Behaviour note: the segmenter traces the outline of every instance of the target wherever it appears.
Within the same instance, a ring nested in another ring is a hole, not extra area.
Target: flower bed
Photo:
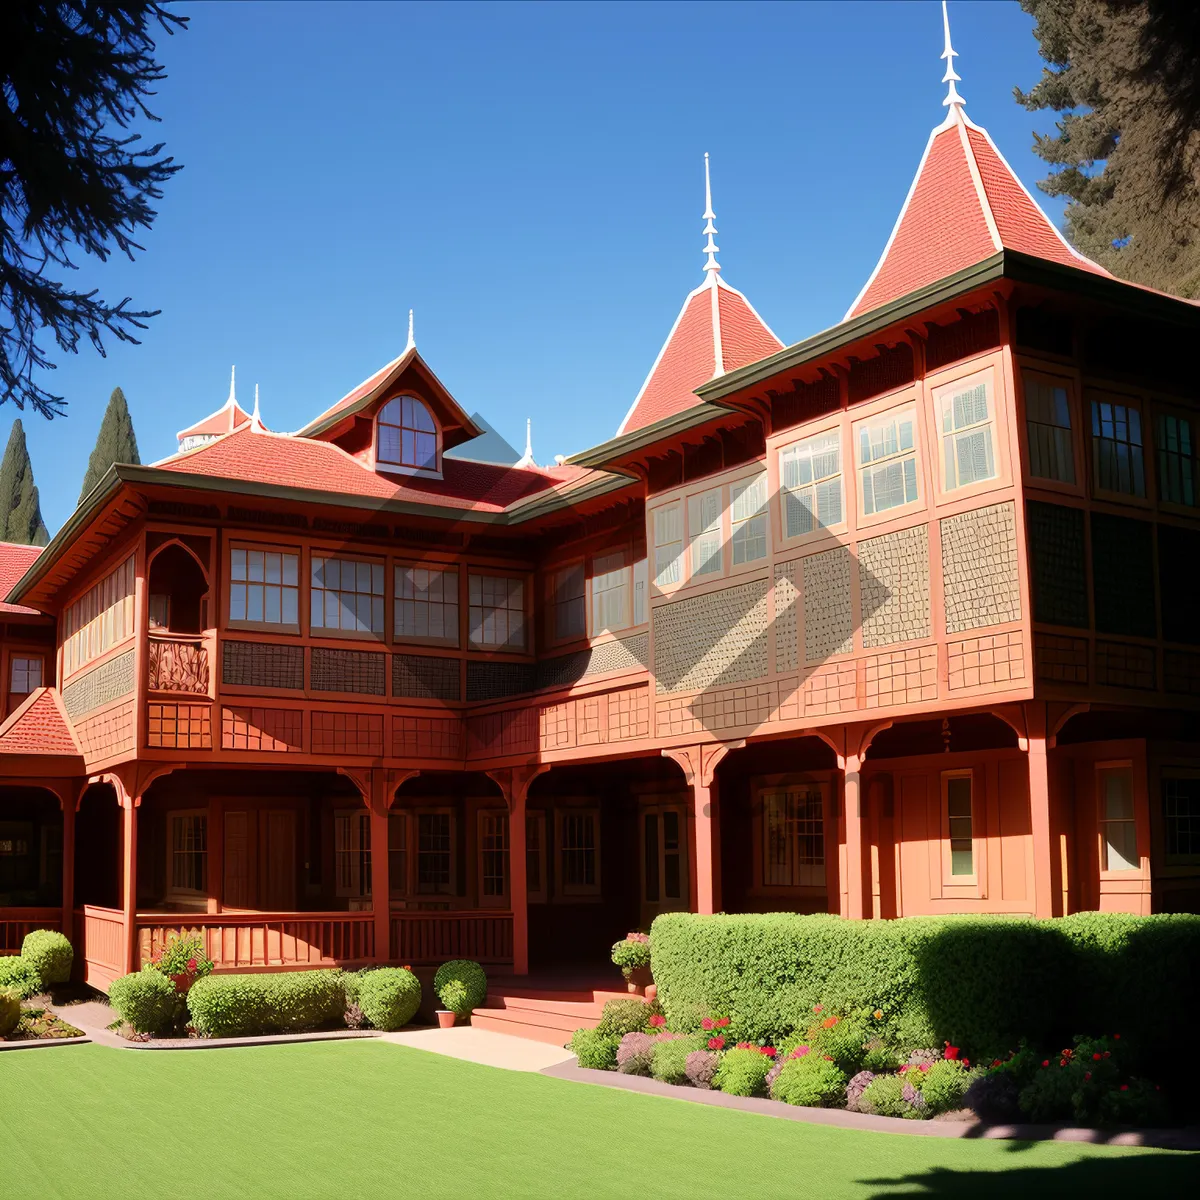
[[[909,1042],[902,1019],[880,1007],[834,1008],[816,1003],[799,1026],[776,1040],[730,1040],[725,1033],[734,1024],[728,1015],[705,1015],[694,1028],[672,1028],[657,1002],[609,1001],[598,1028],[577,1031],[571,1044],[580,1066],[648,1077],[679,1086],[715,1090],[741,1097],[766,1097],[789,1105],[828,1108],[915,1120],[968,1117],[989,1122],[1069,1122],[1090,1126],[1164,1126],[1180,1116],[1183,1097],[1175,1107],[1157,1082],[1135,1072],[1136,1050],[1118,1034],[1096,1038],[1077,1037],[1071,1046],[1045,1054],[1025,1045],[985,1063],[973,1063],[963,1048],[947,1042],[938,1048]]]
[[[81,1030],[77,1029],[48,1009],[33,1007],[23,1009],[15,1028],[5,1036],[0,1036],[0,1041],[20,1042],[24,1041],[59,1040],[85,1036]]]

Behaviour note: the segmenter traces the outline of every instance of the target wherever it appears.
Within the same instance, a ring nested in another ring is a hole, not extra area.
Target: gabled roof
[[[365,410],[382,397],[407,371],[412,370],[418,375],[440,410],[444,449],[448,449],[477,436],[482,432],[449,392],[418,352],[411,339],[404,352],[372,374],[319,416],[297,432],[296,437],[321,438],[335,436],[349,419]]]
[[[37,610],[20,605],[7,603],[5,599],[15,584],[26,572],[43,551],[42,547],[4,542],[0,542],[0,613],[18,615],[40,615]]]
[[[57,689],[50,687],[42,687],[34,691],[0,726],[0,754],[82,756],[82,750],[77,740]]]
[[[235,367],[231,372],[231,382],[229,395],[225,403],[217,410],[177,434],[177,439],[182,443],[186,438],[201,437],[213,437],[229,433],[252,421],[252,414],[245,411],[237,401],[235,390]]]

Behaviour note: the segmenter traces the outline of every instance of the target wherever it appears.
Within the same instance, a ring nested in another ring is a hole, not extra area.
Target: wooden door
[[[654,917],[663,912],[688,910],[689,904],[689,880],[685,815],[683,807],[667,806],[641,809],[639,814],[641,851],[641,923],[647,928]]]
[[[224,878],[222,898],[222,907],[229,909],[252,909],[256,901],[257,872],[255,867],[254,837],[256,822],[254,813],[245,811],[226,811],[224,815]]]
[[[294,810],[265,810],[262,814],[262,838],[261,907],[265,912],[290,912],[296,908],[296,831]]]

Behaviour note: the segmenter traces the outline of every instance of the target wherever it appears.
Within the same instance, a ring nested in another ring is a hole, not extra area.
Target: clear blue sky
[[[710,151],[723,271],[788,344],[837,322],[871,270],[900,208],[929,132],[943,117],[941,5],[918,3],[743,4],[212,4],[186,7],[191,29],[159,43],[169,75],[156,104],[163,123],[150,129],[186,167],[169,185],[142,255],[80,270],[78,280],[161,311],[139,347],[111,346],[106,360],[86,346],[45,381],[69,400],[68,416],[51,422],[23,414],[45,517],[52,534],[72,511],[104,406],[114,385],[126,390],[144,462],[173,452],[175,432],[225,400],[231,363],[238,365],[239,397],[249,406],[258,381],[269,427],[295,430],[402,349],[409,307],[416,308],[417,346],[454,395],[519,445],[529,415],[538,462],[612,437],[689,291],[702,280],[703,151]],[[956,3],[950,12],[967,112],[987,128],[1030,188],[1045,169],[1031,152],[1032,130],[1049,128],[1047,114],[1027,114],[1011,99],[1013,85],[1031,86],[1041,69],[1030,18],[1015,3]],[[0,436],[17,412],[0,412]]]

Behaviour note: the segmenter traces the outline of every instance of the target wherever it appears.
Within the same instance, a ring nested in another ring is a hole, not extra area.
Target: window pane
[[[1200,857],[1200,777],[1164,777],[1162,781],[1162,798],[1165,850],[1168,859],[1183,860]]]
[[[973,854],[973,840],[972,781],[969,776],[955,776],[946,780],[946,796],[951,858],[951,876],[974,875]]]

